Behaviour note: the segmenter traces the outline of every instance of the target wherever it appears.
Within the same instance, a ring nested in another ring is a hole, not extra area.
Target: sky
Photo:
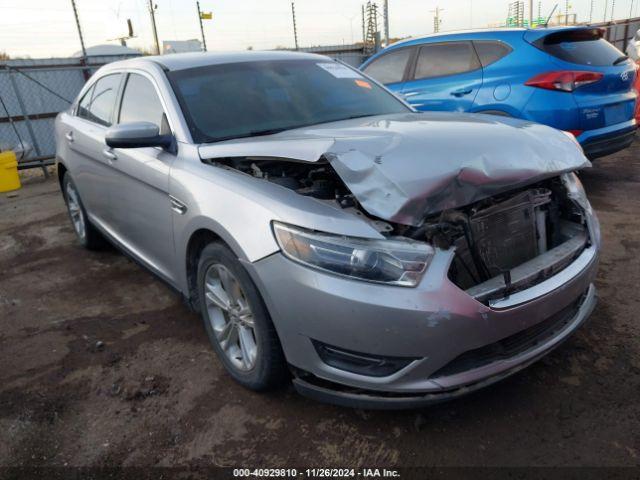
[[[0,0],[0,49],[12,57],[29,57],[34,58],[70,56],[81,49],[70,0]],[[243,50],[247,48],[262,49],[294,46],[290,0],[200,0],[201,11],[213,11],[213,20],[203,21],[208,50]],[[441,31],[483,27],[504,21],[510,0],[389,0],[390,37],[401,37],[422,35],[433,31],[433,9],[441,7]],[[109,43],[126,32],[126,19],[131,18],[136,38],[128,40],[128,45],[137,48],[152,49],[152,33],[147,0],[76,0],[86,46]],[[362,39],[361,7],[364,0],[295,0],[299,45],[306,46],[351,43]],[[155,0],[159,41],[200,38],[200,33],[195,0]],[[615,5],[614,20],[640,15],[640,0],[594,0],[593,21],[603,21],[607,5],[607,21],[611,18],[611,4]],[[589,21],[591,0],[573,0],[569,2],[569,12],[577,14],[578,21]],[[555,4],[564,12],[566,1],[541,0],[543,16],[548,15]],[[538,1],[534,0],[534,11],[538,9]]]

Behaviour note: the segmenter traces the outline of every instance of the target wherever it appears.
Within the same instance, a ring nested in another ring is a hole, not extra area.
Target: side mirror
[[[172,135],[160,135],[158,126],[152,123],[143,121],[139,122],[132,122],[115,125],[109,128],[106,133],[105,140],[106,144],[112,148],[130,148],[153,147],[159,147],[171,149],[174,144],[174,139]]]

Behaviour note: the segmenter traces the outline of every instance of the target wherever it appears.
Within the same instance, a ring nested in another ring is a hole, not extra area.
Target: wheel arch
[[[222,241],[220,236],[208,228],[199,228],[192,233],[187,243],[185,261],[186,283],[187,288],[186,295],[189,306],[196,311],[200,309],[197,280],[197,273],[200,256],[205,247],[211,243]]]
[[[57,176],[59,184],[61,191],[63,190],[63,182],[64,176],[68,170],[68,169],[63,162],[59,159],[57,159],[56,162],[56,166]]]
[[[474,111],[473,113],[485,114],[490,115],[500,116],[504,117],[517,118],[511,113],[504,110],[501,110],[494,108],[491,109],[479,110]]]
[[[245,252],[231,234],[218,224],[209,218],[200,218],[194,219],[188,231],[190,232],[182,238],[184,238],[183,248],[178,250],[183,252],[183,263],[185,283],[185,292],[189,305],[193,308],[199,309],[198,301],[197,286],[197,268],[201,252],[209,243],[216,242],[220,242],[229,248],[237,257],[242,264],[249,261]]]

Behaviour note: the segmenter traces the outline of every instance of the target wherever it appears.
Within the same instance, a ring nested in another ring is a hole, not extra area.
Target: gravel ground
[[[43,181],[41,171],[32,172],[17,196],[0,194],[0,459],[1,466],[287,466],[559,466],[640,466],[640,352],[638,314],[640,307],[640,145],[621,154],[598,160],[594,168],[580,175],[603,224],[604,247],[597,283],[601,300],[589,324],[548,357],[504,382],[454,402],[416,411],[375,412],[338,408],[304,399],[288,388],[269,394],[254,394],[235,384],[222,369],[209,346],[199,318],[188,310],[176,295],[153,276],[115,251],[87,252],[76,244],[55,179]]]

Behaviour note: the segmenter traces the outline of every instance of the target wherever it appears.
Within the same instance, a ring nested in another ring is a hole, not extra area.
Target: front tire
[[[257,288],[244,268],[230,249],[217,241],[206,246],[201,253],[198,268],[198,289],[201,313],[208,336],[213,347],[228,373],[239,383],[252,390],[259,391],[276,387],[287,378],[287,367],[278,337],[267,310]]]
[[[77,237],[82,246],[90,250],[97,250],[103,247],[105,243],[104,239],[98,230],[93,225],[88,218],[87,214],[77,189],[69,174],[65,173],[62,182],[63,194],[71,222]]]

